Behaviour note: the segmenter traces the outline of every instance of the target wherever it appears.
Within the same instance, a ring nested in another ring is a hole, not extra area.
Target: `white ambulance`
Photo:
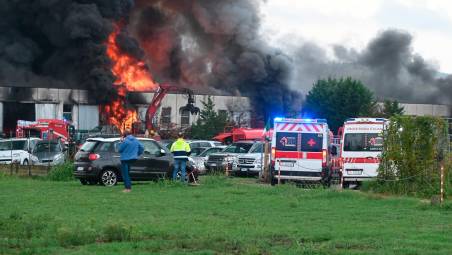
[[[330,133],[326,119],[300,119],[274,118],[274,129],[272,141],[272,153],[271,157],[272,171],[272,184],[278,183],[278,180],[283,181],[287,180],[302,181],[321,181],[325,183],[329,183],[329,166],[330,168],[329,157]]]
[[[376,177],[378,168],[379,167],[380,157],[383,147],[383,132],[389,120],[382,118],[352,118],[346,120],[343,127],[340,129],[339,133],[341,133],[341,148],[340,152],[342,181],[343,187],[347,188],[351,184],[355,184],[359,185],[362,181],[369,180]]]

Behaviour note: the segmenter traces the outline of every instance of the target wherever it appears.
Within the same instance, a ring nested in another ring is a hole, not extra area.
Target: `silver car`
[[[66,157],[63,145],[58,141],[39,141],[35,146],[33,150],[33,155],[37,157],[39,161],[35,164],[38,165],[57,165],[65,163]]]
[[[205,163],[209,155],[215,153],[221,152],[227,146],[216,146],[218,147],[205,148],[202,152],[197,155],[191,156],[191,157],[194,161],[200,173],[203,174],[206,172]]]

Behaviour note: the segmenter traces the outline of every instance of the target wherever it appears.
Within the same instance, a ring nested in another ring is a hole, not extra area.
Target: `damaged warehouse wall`
[[[55,118],[60,119],[70,116],[76,129],[87,130],[91,129],[103,123],[99,111],[99,105],[89,100],[89,92],[85,90],[62,89],[52,88],[22,88],[18,91],[13,87],[0,87],[0,103],[4,109],[3,101],[9,106],[6,108],[16,108],[14,121],[11,121],[11,116],[5,116],[5,112],[0,111],[0,123],[4,122],[5,118],[9,120],[7,126],[3,125],[0,130],[7,133],[14,129],[18,119],[33,120],[41,118]],[[250,99],[245,97],[214,95],[195,95],[195,104],[202,108],[202,102],[207,100],[208,96],[211,96],[215,103],[215,109],[221,111],[227,111],[235,121],[240,120],[240,124],[245,127],[250,126],[251,110]],[[187,97],[183,94],[168,94],[163,100],[160,108],[157,113],[157,123],[166,122],[169,129],[170,124],[174,124],[187,127],[197,120],[199,116],[187,114],[182,116],[179,109],[187,103]],[[147,107],[151,101],[154,93],[130,93],[130,100],[139,112],[139,119],[144,120]]]

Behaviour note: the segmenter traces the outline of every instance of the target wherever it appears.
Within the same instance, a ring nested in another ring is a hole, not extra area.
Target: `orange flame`
[[[113,31],[109,36],[107,42],[107,49],[106,53],[113,63],[112,72],[117,78],[114,84],[118,89],[118,98],[109,105],[105,105],[102,110],[106,115],[109,124],[117,126],[122,132],[132,129],[132,124],[139,120],[136,109],[125,108],[127,90],[128,91],[148,91],[157,89],[159,85],[155,82],[153,80],[151,75],[146,67],[145,63],[121,51],[116,42],[116,38],[120,32],[120,27],[116,24]]]

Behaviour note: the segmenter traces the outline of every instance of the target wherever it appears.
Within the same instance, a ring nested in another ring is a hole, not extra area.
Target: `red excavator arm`
[[[160,84],[159,88],[154,95],[152,100],[146,112],[146,130],[156,130],[152,122],[153,119],[157,110],[160,106],[163,99],[167,93],[172,92],[180,92],[184,93],[188,95],[188,101],[186,105],[179,110],[182,111],[188,111],[192,114],[199,114],[200,109],[194,105],[195,101],[193,91],[187,88],[183,88],[174,86],[167,84]]]

